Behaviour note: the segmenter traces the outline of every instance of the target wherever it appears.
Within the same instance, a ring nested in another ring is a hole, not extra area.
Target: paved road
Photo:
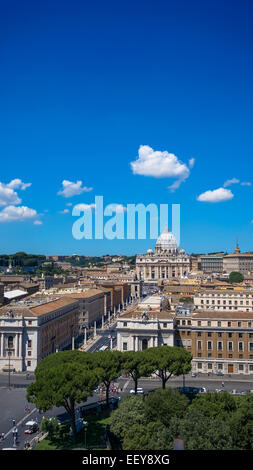
[[[64,408],[54,408],[46,413],[40,414],[33,404],[26,403],[26,388],[18,388],[8,389],[8,387],[0,387],[0,414],[1,418],[0,427],[0,432],[5,432],[6,439],[0,443],[0,449],[13,446],[13,439],[12,432],[13,428],[12,421],[15,418],[19,433],[18,449],[23,450],[25,440],[29,441],[36,435],[24,436],[24,427],[21,425],[31,419],[37,419],[40,424],[43,415],[47,417],[53,416],[57,416],[61,421],[67,418],[67,416]],[[224,381],[224,390],[229,391],[235,389],[238,391],[248,391],[253,389],[252,380],[246,377],[237,377],[233,378],[225,377],[220,378],[204,376],[193,378],[190,376],[185,376],[185,386],[205,387],[209,391],[213,391],[222,388],[221,382]],[[119,392],[122,397],[129,396],[130,390],[134,388],[134,384],[132,380],[128,378],[120,378],[114,383],[123,391]],[[157,379],[144,378],[139,381],[138,386],[143,388],[144,392],[161,387],[161,381]],[[172,378],[168,381],[167,386],[176,387],[183,385],[183,380],[180,376],[179,378]],[[87,404],[100,400],[101,395],[94,393],[94,395],[88,399]],[[27,406],[31,409],[28,413],[24,410]],[[110,395],[115,397],[115,394]]]

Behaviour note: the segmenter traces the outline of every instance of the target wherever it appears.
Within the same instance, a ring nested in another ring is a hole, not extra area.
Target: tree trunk
[[[106,384],[105,383],[106,387],[106,404],[108,408],[109,406],[109,396],[110,382],[108,385]]]

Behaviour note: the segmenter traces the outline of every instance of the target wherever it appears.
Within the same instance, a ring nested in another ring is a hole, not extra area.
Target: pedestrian
[[[3,431],[1,434],[1,440],[4,440],[5,436],[5,433]]]
[[[13,426],[15,426],[15,419],[13,419],[12,422]]]
[[[16,436],[14,436],[13,439],[13,447],[16,447],[17,446],[16,441]]]
[[[224,387],[224,382],[222,382],[222,387]]]

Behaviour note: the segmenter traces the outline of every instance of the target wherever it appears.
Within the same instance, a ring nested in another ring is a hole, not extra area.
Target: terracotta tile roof
[[[248,312],[236,311],[225,311],[210,310],[206,311],[202,311],[198,312],[192,314],[192,319],[216,319],[214,318],[221,319],[231,320],[236,319],[246,319],[253,320],[253,311]]]
[[[51,312],[58,309],[71,304],[73,303],[74,305],[75,301],[71,298],[67,297],[63,297],[56,300],[53,300],[44,304],[39,305],[34,307],[29,307],[29,308],[33,315],[37,316],[40,315]]]

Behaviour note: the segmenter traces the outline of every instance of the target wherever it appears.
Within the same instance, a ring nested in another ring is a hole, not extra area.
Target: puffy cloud
[[[187,179],[190,173],[190,168],[192,168],[196,160],[193,158],[189,160],[189,167],[184,163],[180,162],[177,156],[166,151],[155,151],[150,147],[146,145],[139,146],[138,159],[135,161],[130,163],[133,173],[138,175],[151,176],[157,178],[177,178],[177,181],[168,188],[173,191],[179,187],[181,183]]]
[[[36,220],[32,223],[35,225],[42,225],[43,224],[42,221],[38,220]]]
[[[138,153],[139,157],[135,162],[131,162],[131,166],[134,174],[137,174],[147,176],[152,176],[157,178],[170,177],[187,177],[189,174],[189,170],[187,166],[183,163],[179,162],[178,158],[174,154],[170,154],[166,151],[155,151],[150,147],[146,145],[140,146]]]
[[[82,187],[82,181],[78,181],[75,183],[67,180],[63,180],[62,183],[63,189],[58,192],[57,194],[65,197],[68,198],[73,196],[82,194],[84,192],[88,192],[92,190],[94,188]]]
[[[28,220],[35,218],[38,215],[36,211],[36,210],[29,208],[25,206],[16,206],[10,205],[6,207],[0,212],[0,222],[25,221]]]
[[[14,205],[19,204],[21,203],[21,199],[19,198],[17,193],[11,188],[10,188],[6,185],[0,182],[0,206],[5,206],[9,204],[13,204]]]
[[[231,190],[223,188],[219,188],[215,190],[209,190],[201,194],[197,197],[197,200],[203,202],[209,202],[213,203],[220,202],[232,199],[234,195],[231,191]]]
[[[25,183],[23,182],[19,179],[15,179],[6,185],[10,188],[15,189],[19,189],[24,190],[28,187],[30,187],[32,183]]]
[[[236,184],[240,182],[241,181],[236,178],[231,178],[233,179],[227,179],[229,180],[225,181],[223,187],[225,188],[231,185],[232,184]]]
[[[240,184],[243,186],[251,186],[251,182],[241,182]]]
[[[18,189],[24,190],[28,187],[31,186],[31,183],[24,183],[19,179],[14,179],[9,183],[5,184],[1,182],[0,183],[0,206],[15,205],[20,204],[22,201],[18,196],[17,192],[13,190]]]

